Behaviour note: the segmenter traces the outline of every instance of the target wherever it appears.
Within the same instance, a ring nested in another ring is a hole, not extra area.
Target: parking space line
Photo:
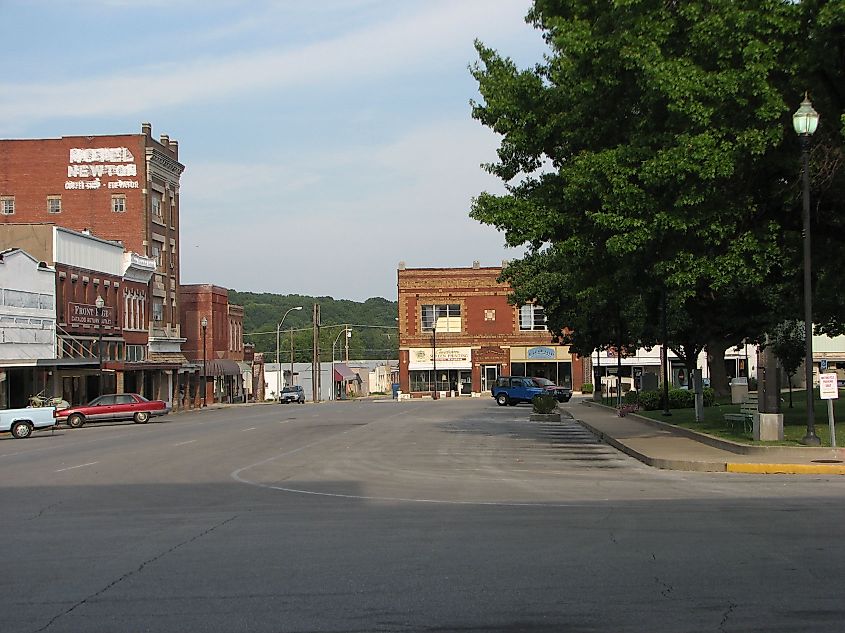
[[[198,441],[195,439],[187,441],[178,443],[173,446],[180,446],[192,443]]]
[[[84,467],[96,464],[100,462],[90,462],[92,463],[88,463],[71,467],[60,469],[53,472],[57,472],[56,473]]]

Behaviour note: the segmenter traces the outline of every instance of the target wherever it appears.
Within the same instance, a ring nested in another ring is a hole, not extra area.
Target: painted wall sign
[[[436,363],[438,369],[467,369],[471,367],[471,348],[467,347],[449,347],[439,348],[436,349]],[[433,366],[431,348],[412,348],[409,352],[409,369],[413,370],[418,369],[431,369]]]
[[[73,325],[114,326],[114,313],[113,308],[105,306],[102,310],[102,313],[98,318],[96,305],[73,303],[69,303],[67,312],[68,324]]]
[[[110,189],[139,189],[139,181],[125,179],[137,177],[137,167],[134,156],[127,147],[116,147],[112,148],[74,148],[70,149],[65,190],[94,190],[103,187]],[[102,181],[106,178],[117,178],[115,180]]]
[[[557,357],[554,349],[549,347],[541,346],[539,347],[534,347],[527,350],[527,359],[538,360],[553,360]]]

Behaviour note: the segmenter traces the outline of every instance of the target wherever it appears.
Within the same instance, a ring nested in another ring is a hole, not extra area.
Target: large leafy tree
[[[506,182],[506,195],[480,194],[470,215],[504,231],[509,245],[527,245],[530,267],[511,266],[504,272],[520,294],[530,294],[546,306],[550,322],[557,332],[588,326],[585,342],[613,344],[615,322],[593,304],[620,287],[613,281],[619,271],[628,271],[627,300],[639,293],[646,318],[628,320],[635,328],[625,338],[653,340],[659,302],[653,299],[664,288],[670,300],[670,341],[688,365],[708,343],[717,357],[726,347],[760,335],[790,301],[789,283],[797,278],[799,241],[783,215],[795,205],[796,139],[785,140],[798,89],[796,48],[806,7],[786,0],[733,1],[611,0],[537,0],[527,19],[541,31],[550,48],[545,60],[528,70],[519,70],[511,60],[477,42],[479,61],[473,69],[482,99],[473,105],[473,116],[502,136],[497,161],[486,168]],[[525,270],[540,271],[550,266],[543,283],[527,285]]]

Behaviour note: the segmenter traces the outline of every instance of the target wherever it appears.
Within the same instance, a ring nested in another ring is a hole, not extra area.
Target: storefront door
[[[482,380],[481,391],[491,391],[492,387],[499,375],[500,371],[500,365],[484,365],[482,368]]]
[[[459,391],[457,395],[462,396],[470,396],[472,393],[472,383],[471,370],[459,371]]]

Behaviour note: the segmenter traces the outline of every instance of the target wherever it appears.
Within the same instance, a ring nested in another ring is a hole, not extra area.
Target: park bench
[[[758,394],[756,392],[747,394],[740,406],[740,411],[737,413],[728,413],[724,414],[724,419],[727,424],[733,428],[734,423],[741,422],[746,433],[751,433],[753,426],[753,420],[754,416],[758,411]]]

